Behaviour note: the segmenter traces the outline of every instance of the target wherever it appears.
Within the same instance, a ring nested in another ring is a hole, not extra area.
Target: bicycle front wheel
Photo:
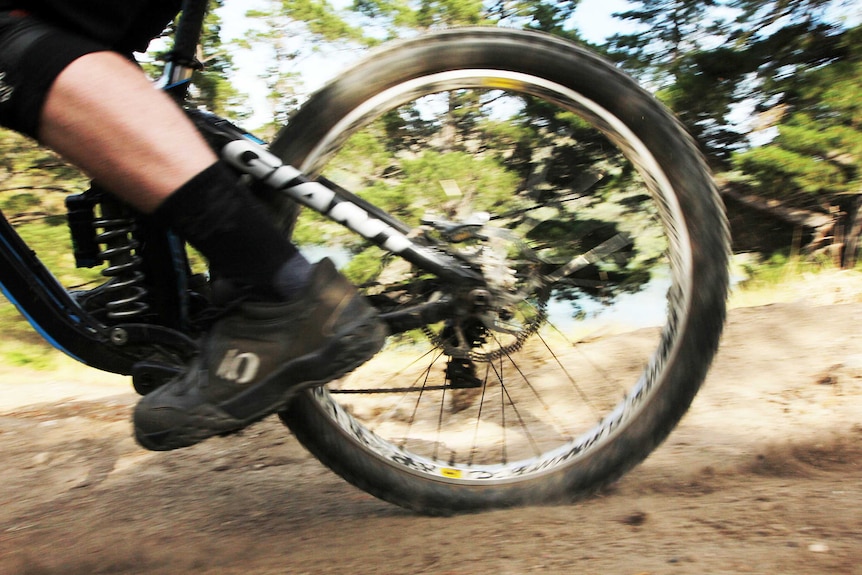
[[[569,43],[538,33],[487,28],[450,30],[403,42],[378,53],[316,94],[294,118],[271,147],[278,156],[312,175],[324,177],[393,214],[418,236],[443,244],[484,275],[487,285],[461,297],[468,302],[442,321],[390,337],[383,352],[350,376],[300,397],[282,416],[301,442],[317,457],[350,482],[386,500],[426,513],[446,513],[561,500],[588,493],[616,478],[646,457],[678,422],[698,390],[717,347],[726,309],[728,229],[712,180],[690,137],[657,101],[609,63]],[[344,233],[313,214],[300,216],[293,237],[299,244],[323,242],[346,262],[345,271],[385,313],[435,301],[450,290],[440,280]]]

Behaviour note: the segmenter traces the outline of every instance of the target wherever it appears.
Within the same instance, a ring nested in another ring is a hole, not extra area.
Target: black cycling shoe
[[[331,261],[323,260],[314,267],[309,284],[300,298],[288,303],[243,303],[213,326],[198,356],[182,375],[142,398],[134,411],[135,436],[141,445],[152,450],[170,450],[194,444],[212,436],[235,432],[283,408],[297,392],[338,378],[362,364],[379,351],[386,337],[386,329],[376,312],[346,279],[337,272]]]

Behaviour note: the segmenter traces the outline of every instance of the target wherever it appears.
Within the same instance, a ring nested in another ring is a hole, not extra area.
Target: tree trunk
[[[858,258],[860,246],[859,240],[862,235],[862,195],[858,195],[852,203],[847,215],[847,222],[845,228],[847,230],[844,245],[843,255],[841,264],[843,269],[849,269],[855,267]]]

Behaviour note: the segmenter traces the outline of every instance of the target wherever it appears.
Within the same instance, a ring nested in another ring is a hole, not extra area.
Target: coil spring
[[[95,228],[104,230],[96,236],[97,242],[106,246],[98,255],[109,265],[100,273],[111,280],[105,284],[103,288],[106,300],[107,317],[111,319],[127,319],[139,316],[147,311],[149,306],[146,302],[147,291],[144,286],[145,275],[141,272],[142,260],[136,252],[140,244],[131,235],[135,228],[133,220],[121,217],[111,217],[105,212],[111,212],[110,208],[103,204],[103,218],[94,222]]]

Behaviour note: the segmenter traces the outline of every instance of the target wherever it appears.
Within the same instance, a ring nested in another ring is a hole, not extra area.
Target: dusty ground
[[[693,408],[667,442],[643,464],[601,495],[575,504],[442,518],[417,516],[377,500],[349,486],[309,457],[276,421],[270,419],[238,437],[214,440],[181,452],[151,455],[130,440],[128,417],[135,398],[124,382],[81,369],[54,373],[7,372],[0,377],[0,573],[5,575],[127,573],[300,574],[304,573],[461,574],[577,573],[642,575],[703,573],[862,574],[862,282],[859,275],[835,275],[783,291],[778,303],[733,309],[717,362]]]

